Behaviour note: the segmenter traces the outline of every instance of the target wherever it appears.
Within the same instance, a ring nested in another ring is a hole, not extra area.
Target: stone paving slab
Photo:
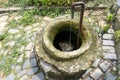
[[[113,60],[117,60],[117,55],[115,54],[114,54],[109,53],[105,54],[103,58],[106,59]]]
[[[111,46],[102,46],[103,53],[104,52],[111,53],[115,53],[116,51],[115,52],[115,47]]]
[[[113,34],[103,34],[103,39],[110,39],[108,40],[114,39]]]
[[[103,73],[100,69],[96,68],[98,69],[94,69],[96,70],[90,75],[93,79],[98,80],[103,74]]]

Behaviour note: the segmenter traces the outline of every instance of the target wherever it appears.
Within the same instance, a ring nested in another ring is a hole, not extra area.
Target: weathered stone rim
[[[63,27],[63,25],[61,26],[57,26],[58,25],[62,23],[64,24],[68,24],[71,25],[69,24],[71,21],[72,25],[76,26],[78,24],[69,20],[61,21],[63,20],[59,20],[55,21],[50,24],[46,27],[45,32],[43,35],[43,41],[42,46],[43,44],[44,49],[49,55],[58,60],[66,60],[75,58],[79,56],[84,53],[84,52],[88,50],[92,43],[91,35],[89,31],[90,30],[87,30],[86,26],[87,25],[83,26],[83,31],[82,35],[83,33],[83,38],[82,42],[81,47],[76,50],[68,52],[64,52],[59,50],[55,48],[53,44],[53,40],[59,29],[60,31],[61,27]],[[57,28],[56,30],[56,25],[57,27]],[[79,27],[74,27],[77,28]]]

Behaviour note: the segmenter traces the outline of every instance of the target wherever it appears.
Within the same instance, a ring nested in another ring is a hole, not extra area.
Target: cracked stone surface
[[[111,63],[107,61],[104,61],[104,62],[100,64],[101,69],[105,72],[106,71],[111,67]]]
[[[115,53],[116,50],[115,49],[113,46],[102,46],[102,50],[105,52],[110,53]]]
[[[114,46],[115,45],[113,40],[103,40],[103,45],[106,46]]]
[[[103,74],[103,72],[99,69],[95,69],[95,70],[90,76],[94,79],[96,80],[100,78]]]
[[[103,37],[103,39],[113,39],[113,34],[104,34]]]

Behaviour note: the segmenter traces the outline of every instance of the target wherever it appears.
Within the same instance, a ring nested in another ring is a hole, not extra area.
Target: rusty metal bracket
[[[77,49],[79,47],[80,39],[81,36],[82,38],[82,28],[83,18],[85,6],[84,2],[76,2],[72,4],[71,7],[71,17],[73,20],[74,16],[74,12],[75,6],[81,6],[81,10],[80,13],[81,11],[79,18],[80,16],[79,24],[79,28],[78,33],[77,37],[78,35],[77,42]]]

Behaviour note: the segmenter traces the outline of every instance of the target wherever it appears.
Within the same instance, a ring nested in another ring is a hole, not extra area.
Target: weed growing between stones
[[[120,30],[116,30],[118,31],[115,31],[114,36],[115,36],[115,40],[116,42],[120,41]]]

